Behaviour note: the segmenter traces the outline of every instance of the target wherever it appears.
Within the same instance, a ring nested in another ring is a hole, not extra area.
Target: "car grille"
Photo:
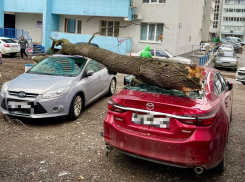
[[[8,103],[9,101],[16,102],[21,102],[26,103],[27,101],[28,105],[30,105],[33,110],[34,108],[34,113],[32,114],[43,114],[47,113],[46,109],[39,103],[34,104],[34,102],[30,101],[21,100],[11,99],[7,99]],[[31,114],[31,109],[27,108],[21,108],[21,106],[18,106],[18,108],[8,108],[9,112],[12,113],[23,114],[27,115],[31,115],[32,113]]]
[[[238,72],[238,75],[245,75],[245,72]]]
[[[35,98],[39,95],[38,94],[26,93],[25,93],[27,95],[24,97]],[[8,94],[11,95],[19,97],[18,94],[19,92],[12,91],[8,91]]]
[[[1,107],[5,110],[7,110],[6,104],[6,100],[4,98],[1,104]]]

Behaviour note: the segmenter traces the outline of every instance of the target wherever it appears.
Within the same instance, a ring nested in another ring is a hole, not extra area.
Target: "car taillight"
[[[131,52],[130,55],[131,57]]]
[[[185,124],[193,125],[202,126],[208,126],[212,124],[215,120],[217,115],[216,116],[216,112],[212,112],[207,114],[202,115],[192,116],[190,117],[196,117],[196,119],[195,120],[183,119],[179,119],[179,121]]]
[[[8,44],[4,44],[4,47],[10,47],[10,45]]]
[[[118,107],[122,106],[120,105],[112,100],[113,99],[109,99],[108,102],[108,109],[112,111],[122,113],[126,111],[120,108],[114,106],[120,106]]]

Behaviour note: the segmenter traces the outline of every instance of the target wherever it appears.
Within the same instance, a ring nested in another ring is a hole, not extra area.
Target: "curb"
[[[211,58],[210,58],[204,67],[210,66],[209,65],[214,57],[214,56]]]

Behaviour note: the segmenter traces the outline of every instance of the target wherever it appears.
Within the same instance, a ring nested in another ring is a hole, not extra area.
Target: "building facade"
[[[217,29],[214,28],[214,23],[215,25],[216,21],[214,21],[215,10],[216,10],[215,0],[207,0],[205,1],[204,2],[203,19],[203,29],[202,38],[202,42],[208,42],[212,41],[215,37],[217,32]]]
[[[222,6],[221,12],[222,10],[221,25],[220,36],[222,41],[223,41],[229,36],[234,37],[238,37],[242,39],[243,40],[245,40],[245,0],[223,0],[219,2],[223,5]]]
[[[64,0],[0,0],[0,28],[13,28],[26,31],[31,37],[33,42],[42,44],[47,51],[51,44],[51,40],[47,37],[50,36],[56,39],[65,38],[69,40],[73,43],[80,42],[87,42],[91,37],[94,32],[100,31],[100,34],[95,37],[92,42],[97,44],[101,47],[120,54],[125,54],[129,52],[139,51],[147,45],[153,48],[166,49],[176,55],[187,53],[193,51],[193,45],[199,45],[201,40],[201,35],[203,7],[203,0],[144,0],[104,0],[100,1],[96,0],[72,0],[68,1]],[[99,30],[101,27],[112,27],[108,29]],[[118,25],[123,27],[118,29]]]
[[[211,11],[213,6],[213,0],[206,0],[206,5],[204,9],[204,19],[203,23],[204,29],[202,40],[204,42],[212,41],[214,37],[215,38],[219,37],[221,41],[225,41],[227,37],[231,36],[232,37],[238,37],[242,39],[243,40],[245,40],[245,0],[215,0],[215,5],[214,9],[213,20],[211,21],[209,17],[212,17]],[[209,24],[208,26],[208,22],[209,20]]]

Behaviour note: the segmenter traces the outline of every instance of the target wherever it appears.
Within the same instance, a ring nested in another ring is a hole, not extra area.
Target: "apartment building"
[[[73,43],[80,42],[87,42],[94,32],[98,32],[101,27],[109,27],[119,25],[125,28],[114,27],[107,29],[102,29],[99,34],[94,38],[92,42],[97,44],[101,47],[120,54],[125,54],[128,52],[138,51],[142,49],[147,45],[153,48],[166,49],[170,51],[174,56],[193,51],[193,45],[199,45],[202,37],[202,30],[203,0],[123,0],[68,0],[0,0],[0,28],[11,28],[23,30],[31,37],[33,42],[42,44],[47,51],[51,44],[51,40],[47,37],[50,36],[56,39],[65,38],[69,40]]]
[[[213,0],[206,0],[206,6],[204,6],[204,16],[203,25],[204,29],[202,39],[203,42],[212,41],[214,37],[215,38],[220,37],[221,41],[225,41],[226,37],[230,36],[234,37],[238,37],[242,39],[243,40],[245,40],[245,36],[244,38],[245,32],[245,0],[215,0],[214,12],[212,16],[213,4]]]
[[[221,25],[220,36],[222,41],[224,41],[228,36],[237,37],[242,38],[240,39],[245,40],[245,36],[244,38],[245,32],[245,0],[224,0],[219,3],[222,3],[222,10]]]

